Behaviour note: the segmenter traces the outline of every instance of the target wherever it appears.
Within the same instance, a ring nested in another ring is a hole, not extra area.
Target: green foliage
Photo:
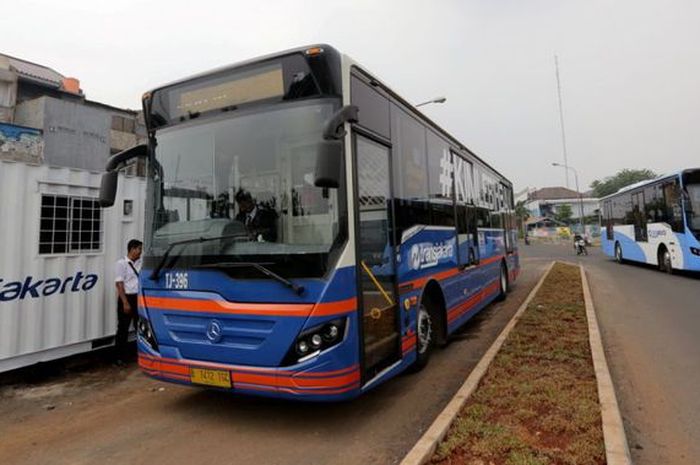
[[[521,200],[516,203],[515,210],[515,214],[521,223],[528,220],[530,216],[530,214],[528,210],[525,206],[525,200]]]
[[[516,203],[515,208],[515,215],[518,221],[519,231],[522,237],[524,227],[524,223],[530,218],[530,213],[525,206],[525,201],[521,200]]]
[[[571,220],[573,214],[571,206],[567,204],[561,204],[557,209],[555,215],[555,219],[566,224],[569,224]]]
[[[657,177],[656,173],[648,169],[623,169],[613,176],[606,177],[602,180],[596,180],[592,182],[590,186],[593,190],[593,196],[598,198],[606,196],[616,192],[620,189],[626,186],[642,181],[652,179]]]

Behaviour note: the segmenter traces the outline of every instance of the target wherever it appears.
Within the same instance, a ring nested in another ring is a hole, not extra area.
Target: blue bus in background
[[[117,169],[136,156],[148,160],[145,252],[139,300],[138,350],[140,367],[147,375],[169,382],[218,388],[237,393],[296,399],[327,401],[352,398],[406,370],[426,366],[432,349],[492,301],[504,298],[519,271],[512,183],[351,59],[325,44],[288,51],[230,66],[160,87],[143,95],[143,106],[149,141],[110,158],[100,191],[103,207],[113,204]]]
[[[605,230],[602,235],[602,248],[607,255],[615,258],[620,264],[627,260],[658,266],[660,270],[671,273],[675,270],[700,271],[700,168],[682,170],[677,173],[625,187],[616,193],[601,199],[601,220]]]

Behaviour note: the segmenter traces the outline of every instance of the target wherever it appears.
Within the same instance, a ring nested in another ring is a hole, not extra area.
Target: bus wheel
[[[424,304],[427,303],[422,301],[418,309],[417,322],[416,324],[417,328],[416,334],[417,340],[416,350],[417,356],[416,361],[413,367],[413,371],[419,371],[427,365],[434,343],[433,332],[433,316],[430,311],[430,309]]]
[[[507,269],[505,263],[501,263],[501,268],[499,280],[499,293],[497,299],[498,301],[502,301],[506,299],[508,288],[508,282]]]
[[[618,263],[622,264],[624,260],[621,247],[619,243],[615,243],[615,259]]]
[[[666,247],[662,246],[659,251],[658,261],[660,270],[670,274],[674,273],[673,272],[672,259],[670,253]]]

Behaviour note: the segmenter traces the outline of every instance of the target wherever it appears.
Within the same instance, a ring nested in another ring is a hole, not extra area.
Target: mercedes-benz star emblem
[[[206,334],[208,339],[212,342],[218,342],[222,337],[223,333],[221,324],[216,320],[212,320],[207,327]]]

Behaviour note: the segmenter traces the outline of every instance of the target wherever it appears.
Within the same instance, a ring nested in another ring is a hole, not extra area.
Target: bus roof
[[[460,149],[467,152],[504,181],[512,187],[512,182],[495,168],[473,152],[456,138],[432,120],[412,104],[406,100],[388,86],[355,60],[347,55],[343,54],[343,57],[356,67],[369,78],[377,82],[388,93],[394,98],[405,106],[407,110],[411,111],[414,115],[422,120],[426,123],[434,130],[445,137],[456,146]]]
[[[649,185],[668,179],[675,178],[679,177],[688,172],[700,171],[700,168],[686,168],[651,179],[638,182],[621,188],[614,193],[603,197],[599,200],[605,200],[635,189]]]
[[[376,80],[382,87],[387,92],[394,98],[401,103],[416,116],[425,122],[434,130],[448,139],[456,146],[463,151],[467,152],[505,182],[512,188],[512,182],[496,169],[473,152],[452,135],[442,128],[409,102],[395,92],[381,80],[376,78],[364,67],[351,57],[345,54],[341,54],[338,50],[327,44],[311,44],[257,57],[212,69],[170,82],[152,89],[143,95],[151,95],[155,92],[169,87],[181,84],[216,73],[223,72],[234,69],[261,61],[270,60],[281,57],[299,53],[303,53],[309,50],[317,48],[322,48],[324,53],[330,53],[341,56],[359,69],[370,78]]]

